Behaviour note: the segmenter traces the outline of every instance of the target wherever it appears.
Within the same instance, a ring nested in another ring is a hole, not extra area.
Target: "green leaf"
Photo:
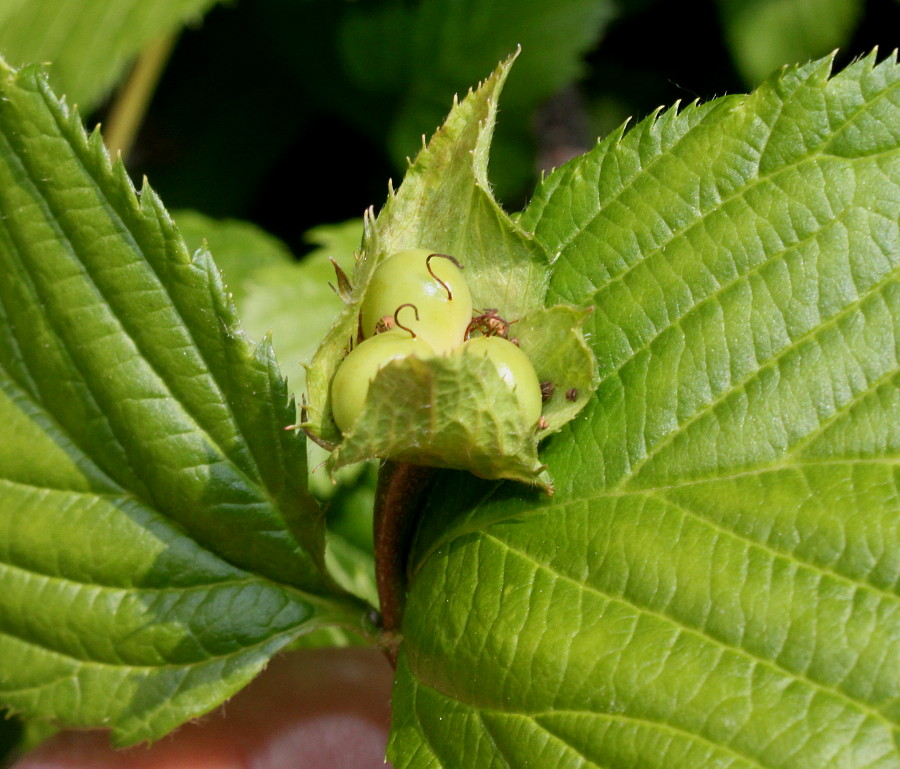
[[[831,0],[812,2],[805,0],[717,0],[726,38],[733,58],[739,71],[750,85],[755,85],[781,65],[825,55],[836,48],[846,46],[864,12],[862,0]]]
[[[193,211],[182,211],[175,214],[179,228],[191,250],[211,248],[248,334],[257,340],[270,334],[291,394],[305,390],[305,367],[343,305],[332,285],[336,282],[333,260],[349,270],[360,239],[362,220],[318,227],[306,233],[305,239],[318,247],[297,263],[285,244],[249,222],[214,219]],[[377,606],[372,548],[372,508],[376,475],[360,465],[332,475],[315,470],[327,460],[327,452],[310,442],[308,448],[310,491],[328,507],[328,534],[326,553],[327,570],[344,589]],[[330,627],[292,642],[291,648],[353,643],[353,636]]]
[[[146,187],[138,197],[120,164],[111,165],[97,133],[86,138],[77,115],[56,101],[38,68],[12,71],[0,63],[0,397],[4,439],[0,444],[0,702],[28,716],[54,719],[67,726],[109,726],[119,744],[151,739],[211,709],[250,680],[274,653],[303,633],[333,623],[363,631],[364,606],[339,590],[325,572],[323,515],[306,490],[305,442],[282,428],[296,417],[268,342],[253,348],[243,331],[208,252],[190,254],[157,197]]]
[[[86,111],[96,106],[114,85],[130,62],[147,43],[178,30],[185,22],[197,19],[213,5],[216,0],[157,0],[151,3],[135,0],[30,0],[0,0],[0,54],[15,67],[34,61],[51,61],[50,76],[55,90]]]
[[[552,252],[560,251],[547,300],[595,306],[584,328],[599,363],[600,385],[587,408],[549,441],[542,455],[557,484],[553,499],[524,495],[510,484],[439,482],[422,517],[412,558],[390,754],[396,767],[773,767],[799,769],[897,767],[900,688],[900,496],[897,491],[900,444],[900,66],[870,57],[831,77],[829,60],[784,71],[751,94],[665,111],[607,140],[549,177],[520,221]]]
[[[215,256],[216,264],[223,272],[225,284],[232,295],[244,328],[251,338],[259,340],[270,336],[291,395],[296,396],[305,391],[306,369],[321,340],[331,327],[344,305],[332,287],[336,282],[333,260],[346,270],[352,270],[354,251],[358,249],[362,231],[361,220],[351,220],[344,223],[317,227],[306,233],[306,241],[318,246],[300,261],[296,261],[285,244],[254,225],[237,220],[217,220],[195,212],[183,211],[176,215],[178,226],[192,250],[208,247]]]
[[[362,548],[340,534],[329,534],[327,556],[330,571],[335,577],[348,591],[366,601],[377,608],[379,602],[374,571],[374,560],[371,546]]]

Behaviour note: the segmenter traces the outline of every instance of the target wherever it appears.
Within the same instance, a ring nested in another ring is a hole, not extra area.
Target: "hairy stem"
[[[401,462],[385,461],[380,468],[376,493],[374,516],[374,541],[376,580],[380,602],[385,652],[392,665],[396,665],[397,651],[406,592],[406,563],[419,507],[434,472],[433,468]]]

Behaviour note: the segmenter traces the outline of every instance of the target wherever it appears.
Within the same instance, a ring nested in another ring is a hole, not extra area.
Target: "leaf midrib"
[[[140,506],[159,519],[160,524],[166,526],[176,535],[189,536],[180,524],[152,505],[150,501],[123,487],[108,476],[58,422],[53,414],[37,401],[10,376],[9,380],[14,388],[18,386],[18,392],[56,426],[56,435],[43,430],[44,434],[69,457],[73,465],[90,469],[94,476],[103,480],[116,490],[101,491],[72,489],[37,485],[0,476],[0,485],[5,485],[31,489],[35,491],[94,499],[101,499],[125,503],[130,501]],[[234,563],[217,552],[191,538],[191,542],[217,561],[236,571],[281,589],[301,596],[304,601],[315,602],[317,599],[291,584],[277,581],[260,574],[251,574],[246,568]],[[58,437],[64,437],[68,445],[59,443]],[[82,583],[100,587],[99,583]],[[0,373],[5,373],[5,369],[0,364]],[[114,590],[116,586],[108,586]],[[215,585],[222,583],[209,583]]]
[[[281,636],[297,636],[314,629],[319,625],[322,616],[327,616],[333,603],[289,586],[278,584],[264,577],[249,575],[244,578],[231,578],[220,581],[193,585],[158,588],[150,587],[137,587],[131,588],[76,581],[66,577],[46,574],[5,561],[0,561],[0,578],[4,570],[20,572],[28,579],[37,579],[49,583],[60,583],[80,591],[86,590],[95,593],[121,594],[121,598],[140,598],[144,595],[149,595],[154,599],[168,593],[186,594],[194,592],[209,591],[232,587],[256,587],[277,590],[285,603],[299,603],[308,610],[308,616],[299,624],[275,632],[255,643],[241,646],[235,651],[218,654],[210,654],[193,662],[140,665],[122,662],[109,662],[76,654],[23,637],[7,629],[0,629],[0,635],[5,635],[22,643],[45,651],[62,658],[73,660],[81,664],[112,668],[131,668],[138,670],[193,667],[218,659],[225,659],[255,648]],[[205,653],[206,651],[197,635],[191,632],[192,637]]]
[[[174,670],[185,671],[225,661],[267,645],[285,636],[293,637],[301,634],[299,627],[279,631],[266,638],[228,653],[213,655],[194,662],[180,663],[166,663],[154,665],[137,665],[129,663],[113,663],[79,657],[37,643],[29,639],[23,638],[5,630],[0,630],[0,636],[4,636],[17,643],[37,649],[44,653],[76,665],[80,668],[86,667],[104,670],[111,669],[126,675],[132,672]],[[2,692],[9,693],[53,686],[55,682],[49,682],[35,687],[27,687],[19,689],[0,688]],[[303,632],[314,629],[305,627]],[[75,677],[78,673],[73,673],[69,678]],[[314,622],[314,614],[309,621]]]
[[[562,512],[569,507],[581,507],[609,499],[654,497],[668,504],[681,507],[662,492],[689,486],[695,486],[788,471],[805,467],[854,464],[886,464],[900,466],[900,458],[894,459],[879,459],[871,461],[859,459],[846,460],[798,461],[715,477],[689,479],[682,482],[648,488],[603,490],[592,493],[583,492],[575,499],[554,501],[554,509]],[[702,515],[696,511],[684,507],[684,512],[700,523],[715,527],[729,537],[770,553],[776,559],[789,562],[825,577],[830,577],[841,583],[864,589],[893,602],[900,596],[867,580],[863,581],[818,563],[799,557],[794,553],[778,549],[767,543],[747,536],[725,526],[720,522]],[[480,534],[492,527],[521,520],[525,517],[543,513],[543,508],[537,507],[527,510],[518,510],[492,518],[487,522],[477,522],[476,514],[480,507],[490,499],[496,489],[492,490],[471,507],[471,520],[476,520],[477,525],[468,524],[446,530],[443,536],[430,545],[417,559],[414,574],[439,550],[447,544],[470,534]]]
[[[273,500],[259,479],[252,479],[246,472],[243,466],[234,462],[232,458],[172,390],[167,379],[161,375],[155,363],[143,355],[140,346],[122,323],[120,316],[113,311],[112,306],[107,303],[111,318],[115,318],[122,334],[127,337],[142,361],[155,376],[158,383],[165,389],[167,401],[177,405],[184,421],[193,426],[187,432],[200,434],[217,450],[221,461],[231,467],[235,473],[245,481],[247,488],[254,489],[259,497],[267,503],[270,509],[276,510]],[[142,463],[135,461],[131,441],[122,441],[122,429],[109,419],[105,411],[99,404],[88,387],[86,391],[96,408],[96,413],[100,415],[109,429],[110,434],[114,436],[123,457],[127,458],[132,478],[139,483],[141,488],[132,492],[155,509],[163,510],[152,488],[148,487],[140,474],[136,472]],[[83,382],[90,382],[91,377],[86,374],[71,355],[69,343],[57,331],[53,324],[48,324],[47,328],[58,342],[58,351],[65,356],[72,370],[76,371]],[[91,457],[90,453],[77,436],[62,427],[54,412],[49,409],[43,398],[39,398],[40,407],[44,412],[52,417],[62,433],[81,453],[83,457]],[[40,297],[41,293],[34,284],[28,260],[19,259],[18,263],[28,275],[32,296]],[[86,270],[84,270],[85,280],[89,281],[97,296],[103,300],[104,296]],[[228,412],[237,435],[243,435],[233,421],[233,411],[228,403]],[[22,365],[28,372],[28,363],[23,359]],[[70,253],[75,256],[78,263],[84,267],[71,248]],[[251,457],[255,467],[255,458],[248,452]],[[228,402],[222,398],[223,405]],[[203,359],[198,349],[198,356]],[[210,466],[215,463],[207,462]],[[65,242],[70,243],[67,237]],[[33,378],[29,370],[29,376]]]
[[[7,560],[0,559],[0,569],[7,568],[19,571],[40,579],[56,581],[83,588],[106,592],[119,592],[134,596],[146,593],[158,595],[169,592],[183,593],[199,590],[211,590],[232,586],[256,586],[276,589],[311,606],[319,605],[328,606],[329,602],[317,595],[303,591],[293,585],[275,581],[264,575],[252,573],[230,562],[217,553],[192,540],[192,544],[201,549],[208,556],[228,568],[245,576],[231,576],[212,581],[162,587],[142,586],[128,586],[104,583],[95,581],[87,582],[56,574],[50,574]],[[39,486],[0,477],[0,486],[18,487],[58,495],[81,497],[88,499],[103,499],[115,502],[135,502],[145,508],[149,514],[158,517],[160,525],[166,526],[171,534],[177,536],[187,536],[173,521],[152,508],[147,507],[145,502],[125,491],[121,494],[85,491]]]

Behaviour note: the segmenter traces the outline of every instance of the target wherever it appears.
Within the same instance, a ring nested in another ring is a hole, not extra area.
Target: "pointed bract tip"
[[[336,292],[340,298],[349,303],[350,298],[352,294],[352,285],[345,272],[333,257],[329,257],[335,272],[337,283],[337,287]]]

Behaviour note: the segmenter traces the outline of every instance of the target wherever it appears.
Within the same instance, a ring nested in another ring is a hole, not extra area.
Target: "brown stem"
[[[374,544],[376,581],[380,602],[385,653],[392,665],[396,666],[399,637],[406,593],[406,563],[417,513],[425,491],[434,473],[434,468],[393,461],[385,461],[380,468],[377,486],[374,513]]]

